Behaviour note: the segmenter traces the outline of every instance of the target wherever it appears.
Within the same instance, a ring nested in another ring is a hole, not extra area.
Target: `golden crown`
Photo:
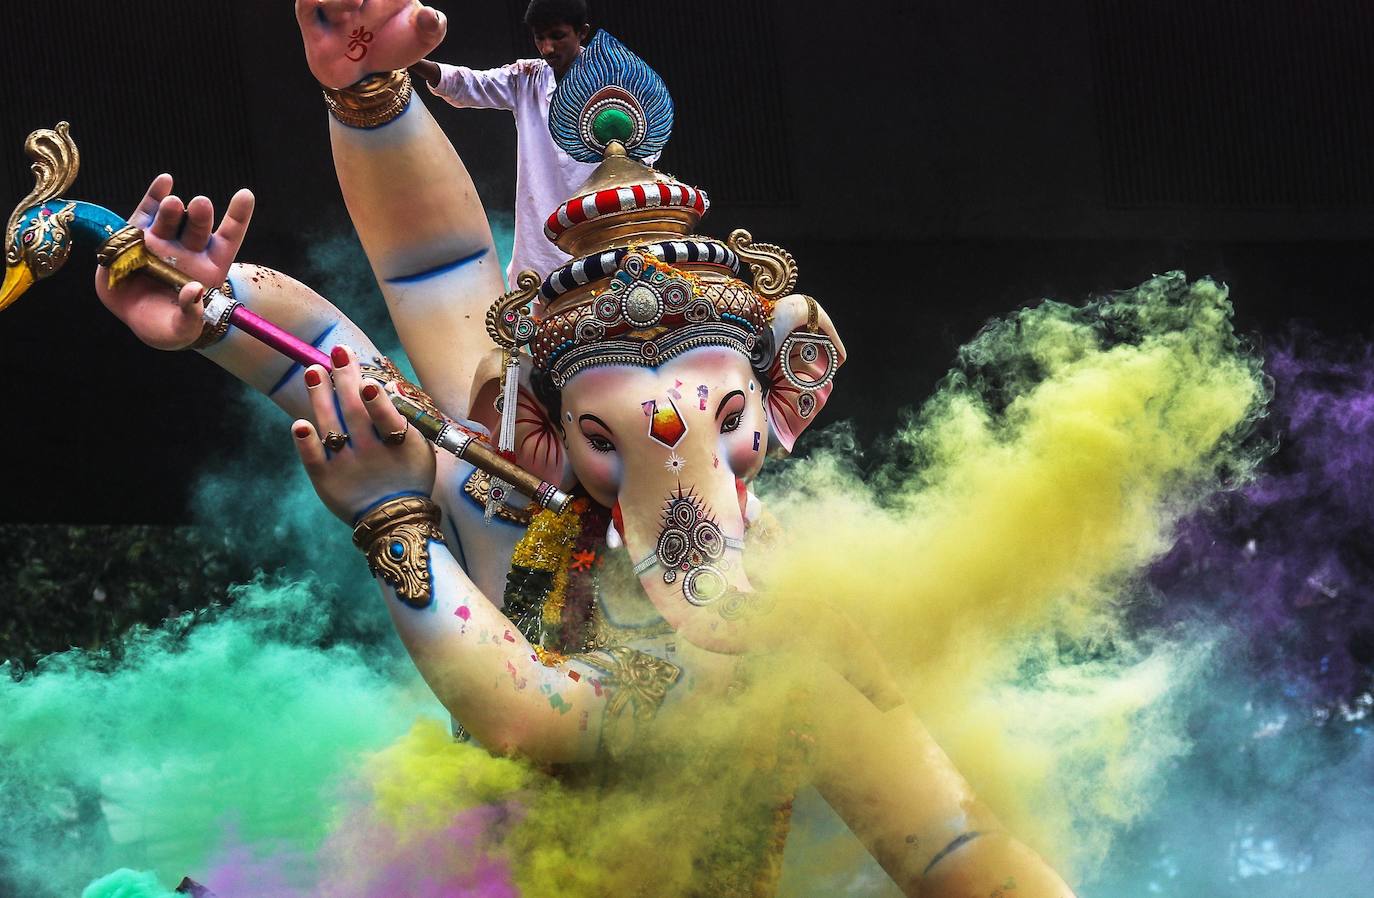
[[[706,194],[630,158],[614,140],[607,148],[605,158],[577,195],[560,205],[546,222],[546,236],[575,259],[541,279],[535,271],[522,271],[513,290],[494,303],[487,315],[488,334],[508,352],[527,345],[537,368],[559,389],[577,372],[596,365],[615,364],[657,365],[687,350],[706,345],[726,346],[756,360],[772,344],[769,323],[775,302],[794,287],[797,274],[792,256],[774,245],[754,244],[748,231],[735,230],[725,242],[691,234],[709,206]],[[747,266],[753,286],[740,278]]]

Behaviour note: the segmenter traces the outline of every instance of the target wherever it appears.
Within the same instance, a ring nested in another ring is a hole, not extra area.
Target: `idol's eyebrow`
[[[723,397],[718,405],[716,413],[716,417],[719,417],[725,405],[732,399],[737,396],[743,397],[743,391],[739,390],[735,390]]]
[[[586,421],[594,423],[609,433],[613,434],[614,432],[606,423],[594,415],[588,414],[584,414],[579,417],[579,423]]]

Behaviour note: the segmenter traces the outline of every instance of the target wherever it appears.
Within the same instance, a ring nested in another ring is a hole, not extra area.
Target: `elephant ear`
[[[771,325],[775,350],[768,373],[769,385],[765,408],[770,427],[771,443],[787,453],[791,452],[797,438],[815,419],[825,404],[833,388],[833,376],[846,358],[845,349],[828,315],[812,297],[792,293],[775,304]]]
[[[515,428],[515,450],[518,463],[548,482],[567,487],[574,481],[561,435],[548,411],[525,382],[518,391],[517,414]]]
[[[517,399],[515,427],[515,460],[523,467],[547,482],[557,484],[562,488],[569,488],[574,482],[561,434],[547,408],[537,397],[531,383],[530,365],[527,360],[522,367]],[[501,352],[495,350],[479,364],[477,381],[480,385],[474,392],[471,403],[471,417],[494,434],[500,428],[500,416],[496,409],[500,393]]]

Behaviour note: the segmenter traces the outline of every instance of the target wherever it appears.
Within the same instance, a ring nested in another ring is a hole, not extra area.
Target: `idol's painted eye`
[[[721,422],[720,427],[720,433],[725,434],[735,431],[740,427],[746,406],[746,401],[742,391],[736,390],[726,395],[717,406],[716,415]]]
[[[604,453],[615,451],[615,446],[607,439],[598,435],[585,435],[588,445],[595,451]]]
[[[615,446],[608,435],[612,433],[610,427],[603,421],[594,415],[584,414],[579,417],[578,422],[582,435],[592,450],[598,452],[605,453],[615,451]]]

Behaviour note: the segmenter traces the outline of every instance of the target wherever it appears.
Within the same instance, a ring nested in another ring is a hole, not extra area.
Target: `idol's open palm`
[[[149,277],[135,276],[124,279],[117,287],[110,287],[107,268],[98,267],[94,286],[101,301],[145,343],[156,348],[170,350],[187,348],[202,332],[202,307],[200,299],[204,288],[218,287],[224,281],[244,240],[255,202],[252,192],[245,189],[238,191],[230,201],[218,229],[214,228],[214,206],[208,198],[199,195],[186,204],[172,194],[173,180],[168,173],[156,177],[129,221],[144,231],[145,250],[195,279],[174,296],[170,288]]]
[[[295,0],[295,10],[311,72],[320,83],[331,88],[343,88],[355,83],[370,74],[406,68],[422,59],[443,40],[447,22],[444,14],[415,0]]]

